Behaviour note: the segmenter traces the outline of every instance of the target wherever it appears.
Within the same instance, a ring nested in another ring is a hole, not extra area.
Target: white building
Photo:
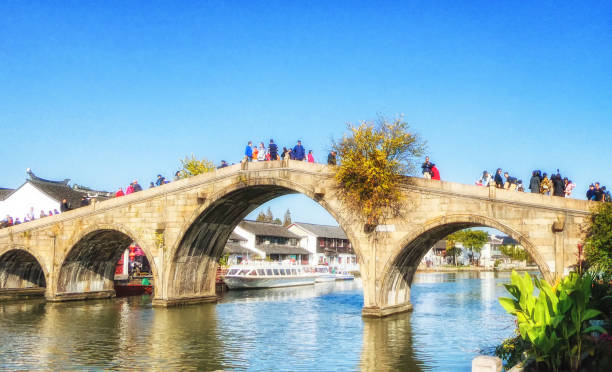
[[[426,253],[421,262],[421,267],[425,268],[429,268],[441,266],[452,263],[452,257],[445,257],[446,244],[446,240],[440,240]]]
[[[342,267],[348,270],[355,271],[359,270],[357,257],[352,248],[350,241],[342,229],[337,226],[321,225],[297,222],[287,227],[290,231],[302,237],[301,244],[310,254],[310,262],[314,264],[325,264]]]
[[[301,246],[301,242],[302,238],[281,225],[270,223],[245,220],[238,224],[232,233],[224,249],[224,254],[229,254],[229,263],[237,263],[244,259],[252,259],[256,258],[263,259],[268,258],[274,261],[292,260],[302,264],[309,264],[310,252]]]
[[[53,181],[47,180],[37,177],[28,169],[29,179],[15,190],[5,189],[0,189],[0,219],[4,219],[8,215],[12,217],[14,221],[18,219],[23,223],[26,217],[31,220],[32,216],[36,219],[40,218],[41,210],[47,216],[50,212],[55,214],[60,213],[62,200],[65,198],[72,208],[76,208],[81,206],[81,199],[84,197],[91,197],[106,198],[108,193],[82,188],[75,188],[68,186],[69,178],[62,181]]]
[[[489,241],[483,248],[481,252],[480,265],[489,268],[495,267],[496,260],[499,264],[498,268],[525,268],[527,264],[526,260],[520,261],[516,261],[509,257],[502,254],[500,248],[503,246],[514,246],[520,249],[525,249],[515,240],[508,236],[491,236]]]
[[[482,266],[486,268],[493,268],[496,260],[500,260],[504,258],[499,249],[499,248],[503,243],[503,237],[495,236],[489,236],[489,240],[481,249],[480,254],[478,254],[479,266]]]

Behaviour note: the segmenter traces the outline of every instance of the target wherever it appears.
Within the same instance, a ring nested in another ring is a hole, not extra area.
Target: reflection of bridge
[[[318,202],[336,219],[351,241],[360,260],[364,291],[364,316],[382,316],[410,309],[410,285],[419,262],[434,243],[452,232],[469,227],[486,226],[498,229],[519,241],[531,255],[546,279],[552,280],[575,262],[575,246],[582,239],[581,227],[588,217],[589,202],[406,177],[403,188],[406,199],[401,217],[390,219],[373,237],[355,217],[344,208],[336,195],[332,170],[329,166],[290,161],[248,163],[233,166],[159,187],[98,203],[59,215],[0,230],[0,289],[46,286],[45,297],[52,301],[108,297],[113,296],[114,266],[123,250],[133,241],[141,246],[149,258],[155,280],[154,304],[162,306],[215,300],[215,278],[216,264],[231,231],[245,216],[259,205],[284,194],[301,193]]]

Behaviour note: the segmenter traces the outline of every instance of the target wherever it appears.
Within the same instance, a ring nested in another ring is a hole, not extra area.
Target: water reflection
[[[382,319],[361,319],[363,298],[360,281],[322,283],[311,286],[250,291],[229,291],[218,304],[205,304],[166,309],[152,308],[149,296],[55,304],[35,301],[0,303],[0,369],[17,370],[41,369],[46,370],[84,369],[97,370],[189,370],[310,371],[314,369],[324,371],[430,371],[469,371],[472,357],[511,335],[514,327],[512,319],[498,304],[497,297],[505,293],[499,283],[508,282],[509,274],[477,273],[418,273],[412,288],[413,312]]]
[[[412,336],[410,320],[411,313],[405,313],[382,319],[364,319],[363,332],[363,344],[361,356],[360,367],[361,371],[381,371],[381,372],[402,370],[411,371],[421,371],[425,365],[423,361],[416,358],[412,344]]]
[[[147,350],[143,350],[147,356],[148,369],[160,370],[165,369],[172,370],[191,369],[207,371],[226,369],[234,369],[233,361],[225,359],[223,355],[225,347],[222,336],[218,330],[218,322],[215,304],[203,304],[196,306],[189,306],[165,309],[154,309],[151,321],[149,335],[150,339],[146,343]],[[139,367],[140,363],[134,365]]]

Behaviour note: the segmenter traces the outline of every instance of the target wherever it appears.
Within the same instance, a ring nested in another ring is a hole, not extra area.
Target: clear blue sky
[[[612,187],[612,2],[464,2],[302,1],[168,2],[146,1],[5,1],[0,2],[0,112],[1,144],[0,187],[17,187],[25,180],[27,166],[41,177],[56,179],[70,178],[76,183],[111,191],[137,178],[144,187],[159,173],[169,176],[178,168],[178,159],[190,153],[216,161],[239,162],[247,140],[265,141],[272,137],[281,145],[293,145],[298,138],[323,161],[332,137],[340,137],[347,123],[373,118],[380,113],[392,117],[401,114],[429,143],[429,153],[445,180],[472,184],[485,169],[492,171],[499,166],[527,182],[532,168],[550,172],[557,169],[577,183],[577,196],[582,198],[587,185],[596,179]],[[303,197],[289,196],[272,203],[274,214],[281,216],[288,205],[295,220],[334,223]]]

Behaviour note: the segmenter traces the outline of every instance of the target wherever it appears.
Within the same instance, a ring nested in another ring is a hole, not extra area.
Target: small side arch
[[[38,288],[44,288],[47,286],[48,272],[38,254],[26,246],[10,245],[0,249],[0,289],[15,289]]]
[[[533,244],[524,235],[512,228],[496,220],[481,215],[455,214],[440,217],[429,221],[415,231],[409,234],[401,241],[400,248],[396,254],[389,258],[385,266],[382,285],[378,300],[382,306],[392,306],[409,302],[410,286],[417,268],[422,259],[436,242],[453,233],[464,229],[476,227],[490,227],[498,230],[518,241],[531,256],[547,281],[551,282],[553,277],[548,266]]]
[[[115,266],[121,255],[129,246],[133,242],[141,247],[149,260],[154,280],[157,284],[158,272],[151,251],[147,246],[142,244],[142,239],[135,233],[126,227],[113,224],[96,224],[82,231],[70,241],[69,247],[62,260],[55,284],[57,293],[80,293],[106,291],[112,291],[114,287],[114,274]],[[156,285],[153,290],[157,291]]]

